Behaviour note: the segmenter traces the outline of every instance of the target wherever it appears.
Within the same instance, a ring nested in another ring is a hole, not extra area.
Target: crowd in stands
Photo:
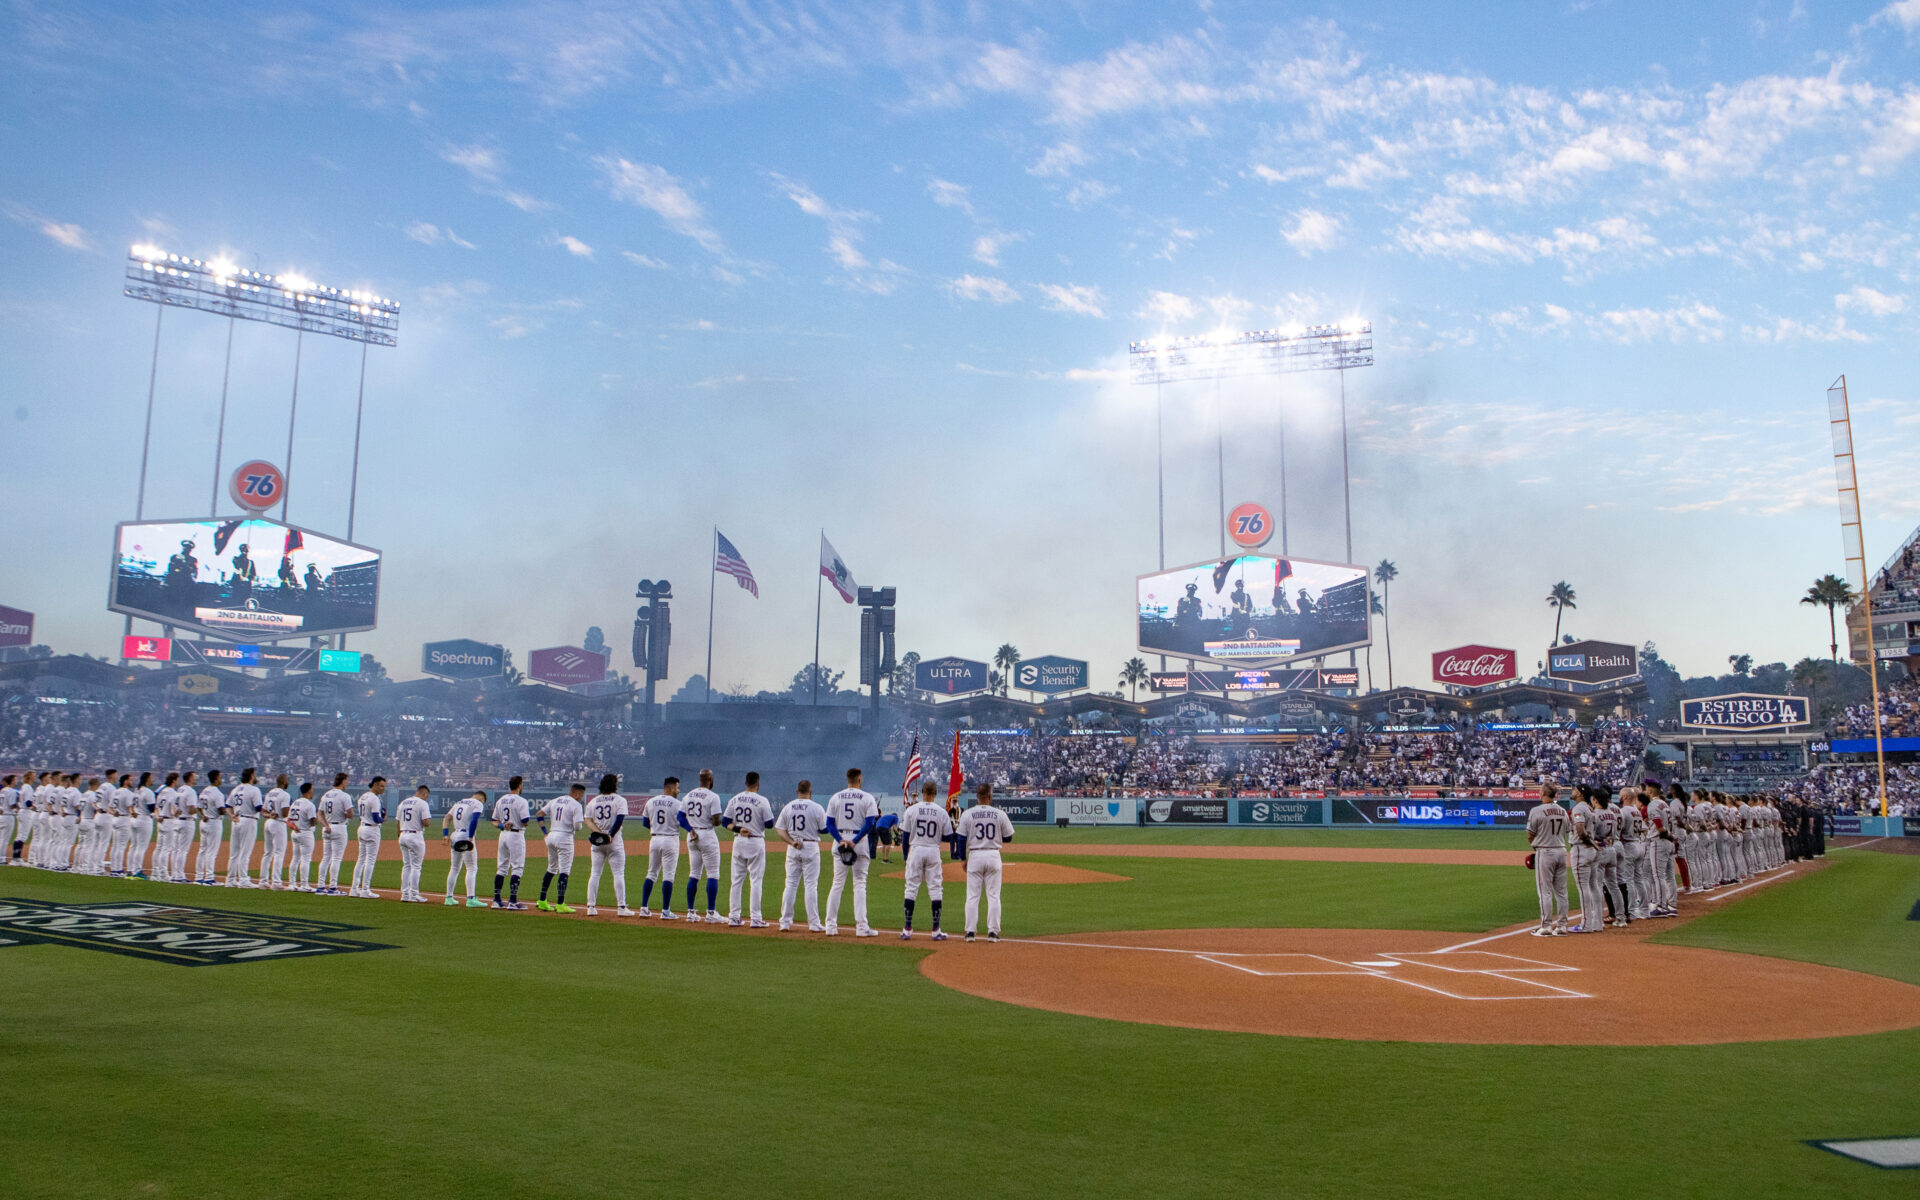
[[[535,724],[495,724],[485,720],[419,715],[392,715],[272,724],[204,718],[175,706],[72,702],[51,705],[29,697],[0,708],[0,762],[10,768],[223,768],[230,771],[249,765],[302,778],[317,778],[341,770],[361,779],[378,772],[406,782],[443,786],[495,786],[512,774],[550,783],[592,779],[635,747],[631,731],[620,725],[554,721]]]
[[[1639,778],[1646,731],[1640,723],[1602,721],[1584,730],[1551,725],[1516,731],[1346,732],[1274,736],[1221,737],[1183,732],[1145,732],[1136,736],[1093,733],[1048,735],[1003,731],[961,731],[961,761],[968,780],[988,780],[1003,788],[1073,794],[1117,792],[1198,792],[1264,794],[1285,790],[1396,790],[1408,788],[1530,789],[1542,780],[1607,782],[1619,786]],[[927,744],[946,748],[954,731],[944,729]]]
[[[1873,579],[1874,605],[1878,608],[1884,600],[1893,601],[1920,602],[1920,535],[1916,535],[1884,569]]]
[[[1881,682],[1880,713],[1883,735],[1887,737],[1920,737],[1920,682],[1913,679],[1891,680],[1883,677]],[[1871,702],[1848,707],[1836,724],[1835,736],[1849,738],[1870,738],[1874,736],[1873,708]]]

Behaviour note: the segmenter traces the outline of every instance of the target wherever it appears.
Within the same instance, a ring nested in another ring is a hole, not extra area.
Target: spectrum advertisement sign
[[[502,646],[462,638],[424,644],[422,654],[422,673],[448,679],[473,679],[499,676],[504,673],[505,652]]]

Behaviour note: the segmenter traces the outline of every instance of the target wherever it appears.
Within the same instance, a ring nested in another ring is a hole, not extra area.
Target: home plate
[[[1880,1168],[1893,1169],[1920,1168],[1920,1136],[1894,1138],[1816,1141],[1811,1144],[1833,1153],[1858,1160]]]

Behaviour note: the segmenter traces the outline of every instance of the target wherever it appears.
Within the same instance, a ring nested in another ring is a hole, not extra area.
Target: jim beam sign
[[[1719,696],[1683,700],[1681,704],[1681,723],[1684,727],[1720,731],[1768,731],[1781,730],[1810,723],[1810,702],[1806,697],[1739,693]]]
[[[1517,678],[1517,652],[1509,649],[1499,649],[1477,644],[1470,644],[1432,654],[1432,678],[1442,684],[1465,687],[1480,687]]]

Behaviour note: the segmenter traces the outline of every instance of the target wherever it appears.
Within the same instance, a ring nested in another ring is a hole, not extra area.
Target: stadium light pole
[[[1341,323],[1183,337],[1159,337],[1129,343],[1130,375],[1135,384],[1153,383],[1157,390],[1167,383],[1263,374],[1275,375],[1330,370],[1341,372],[1343,425],[1343,492],[1348,498],[1348,558],[1351,562],[1350,523],[1350,481],[1345,450],[1344,370],[1374,364],[1371,322],[1352,319]],[[1280,407],[1282,553],[1289,553],[1286,485],[1284,405]],[[1161,539],[1164,544],[1164,453],[1158,466]],[[1222,431],[1218,454],[1221,473],[1220,488],[1224,510],[1224,459]],[[1160,564],[1164,570],[1164,545]]]

